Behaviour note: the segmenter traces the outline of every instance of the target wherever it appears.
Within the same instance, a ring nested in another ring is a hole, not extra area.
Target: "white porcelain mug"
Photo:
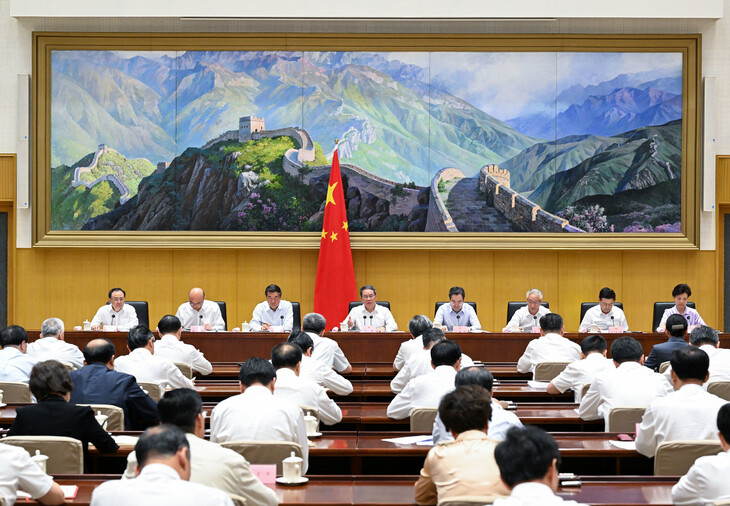
[[[340,323],[340,331],[345,332],[349,330],[349,327],[347,322],[346,321]]]
[[[41,470],[41,471],[45,473],[47,468],[47,462],[49,457],[40,453],[40,450],[36,450],[35,455],[30,458],[32,459]]]
[[[108,421],[108,416],[101,413],[101,411],[97,411],[95,418],[99,424],[100,424],[103,429],[106,429],[107,419]]]
[[[297,456],[292,451],[290,456],[282,461],[283,467],[283,475],[284,481],[291,483],[296,483],[301,481],[301,475],[303,459]]]
[[[311,436],[318,433],[318,421],[316,417],[312,415],[308,410],[305,416],[304,415],[304,419],[306,430],[307,436]]]
[[[4,403],[2,402],[3,398],[3,390],[0,390],[0,404]]]
[[[83,323],[83,329],[84,331],[88,331],[91,330],[91,322],[87,320],[86,319]]]
[[[246,321],[244,321],[241,325],[241,331],[244,332],[249,332],[251,328],[250,324]]]

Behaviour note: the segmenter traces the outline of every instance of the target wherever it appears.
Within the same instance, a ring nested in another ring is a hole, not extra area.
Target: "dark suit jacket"
[[[91,364],[70,373],[74,384],[74,389],[71,393],[71,402],[78,404],[110,404],[123,408],[125,421],[125,430],[143,430],[152,425],[156,425],[159,421],[156,404],[139,386],[133,376],[109,369],[104,364]]]
[[[667,342],[655,345],[649,355],[646,359],[644,365],[655,370],[657,370],[662,363],[670,360],[672,352],[675,350],[688,346],[688,343],[683,338],[675,337],[670,337]]]

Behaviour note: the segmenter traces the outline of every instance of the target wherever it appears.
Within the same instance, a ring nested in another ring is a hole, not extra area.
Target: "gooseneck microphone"
[[[111,316],[112,320],[111,321],[111,325],[114,326],[115,322],[115,316],[117,315],[113,314]]]
[[[373,316],[371,315],[369,317],[370,321],[370,325],[372,328],[373,324]]]
[[[363,327],[367,326],[367,315],[363,315]]]
[[[460,326],[460,319],[461,315],[460,314],[456,314],[457,322],[457,326]]]

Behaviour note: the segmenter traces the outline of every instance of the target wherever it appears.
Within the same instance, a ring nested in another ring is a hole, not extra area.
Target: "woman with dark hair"
[[[692,293],[691,289],[688,284],[680,283],[673,288],[672,295],[675,302],[675,306],[665,310],[659,325],[656,331],[661,333],[665,332],[667,319],[674,314],[678,314],[686,318],[688,325],[687,332],[691,332],[694,328],[702,325],[706,325],[704,321],[696,310],[687,306],[688,300]]]

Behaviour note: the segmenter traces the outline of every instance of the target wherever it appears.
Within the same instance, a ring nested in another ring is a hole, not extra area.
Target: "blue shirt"
[[[19,382],[28,383],[31,371],[33,367],[38,361],[38,360],[23,353],[17,348],[12,346],[8,346],[0,350],[0,381],[7,382]]]
[[[454,326],[469,326],[476,330],[481,330],[481,325],[473,308],[468,303],[463,303],[462,308],[458,313],[453,311],[450,303],[446,303],[439,307],[439,308],[434,319],[434,326],[439,325],[445,325],[450,332]]]

